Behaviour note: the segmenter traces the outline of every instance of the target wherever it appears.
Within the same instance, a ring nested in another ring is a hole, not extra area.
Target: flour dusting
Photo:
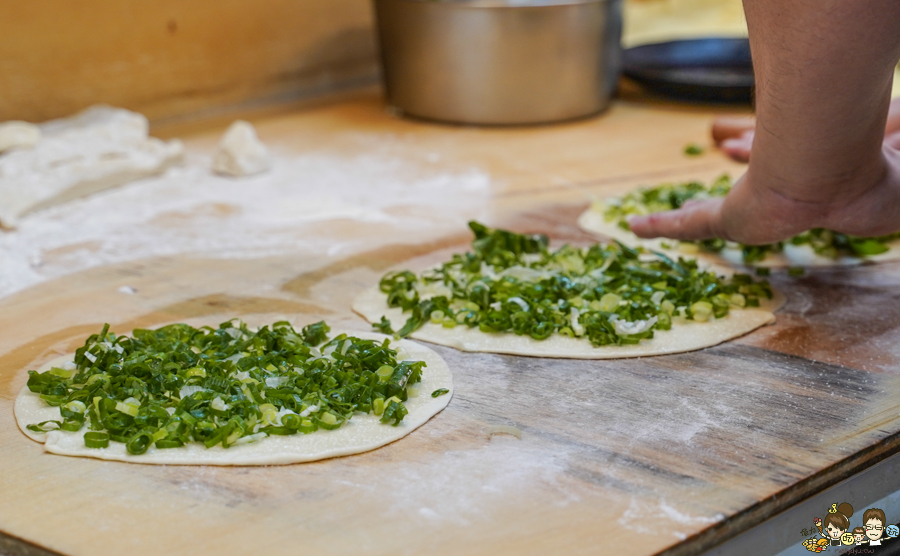
[[[561,483],[559,478],[566,473],[566,453],[551,453],[546,450],[512,438],[494,440],[479,449],[448,451],[426,462],[395,462],[389,471],[378,476],[378,481],[355,484],[345,483],[358,489],[382,496],[385,512],[404,514],[412,510],[430,522],[447,522],[464,525],[491,515],[494,505],[509,505],[509,497],[522,493],[522,485],[531,485],[538,490],[552,493],[551,507],[563,507],[579,500],[579,496]]]
[[[618,523],[629,530],[641,534],[648,534],[669,528],[663,521],[668,521],[678,525],[682,525],[694,528],[711,524],[725,518],[720,513],[714,517],[695,516],[671,506],[666,500],[650,501],[641,501],[635,498],[631,500],[629,507],[622,516],[618,519]],[[671,533],[681,540],[687,538],[685,534],[676,530]]]
[[[465,219],[483,217],[485,195],[489,193],[490,177],[477,169],[455,173],[424,172],[421,167],[383,155],[344,157],[324,153],[276,154],[270,173],[237,179],[220,177],[209,172],[210,156],[189,153],[185,165],[168,170],[164,175],[135,182],[34,213],[20,221],[18,230],[0,232],[0,298],[45,280],[97,266],[151,257],[185,254],[221,258],[252,258],[298,252],[335,256],[353,251],[356,245],[371,244],[371,237],[332,238],[328,234],[317,236],[316,230],[324,221],[351,220],[363,224],[388,226],[399,231],[458,229]]]

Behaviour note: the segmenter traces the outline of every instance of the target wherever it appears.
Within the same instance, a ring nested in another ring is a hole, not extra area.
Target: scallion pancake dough
[[[429,322],[411,334],[412,338],[471,352],[484,352],[543,357],[583,359],[612,359],[680,353],[706,348],[746,334],[757,328],[775,321],[774,311],[782,304],[783,298],[776,292],[773,300],[760,299],[760,308],[732,309],[725,318],[699,322],[678,317],[673,318],[671,330],[654,330],[654,338],[632,345],[594,347],[587,338],[573,338],[555,334],[544,340],[536,340],[528,336],[511,333],[488,333],[464,325],[448,328]],[[378,322],[385,315],[397,329],[409,318],[401,309],[388,307],[385,294],[376,286],[366,290],[353,301],[353,310],[371,322]],[[715,269],[720,274],[728,274],[725,270]]]
[[[397,440],[409,434],[447,406],[453,393],[452,377],[448,365],[437,353],[426,347],[407,340],[392,341],[392,347],[402,347],[408,355],[407,359],[426,362],[418,388],[420,393],[404,402],[409,414],[396,426],[380,423],[378,416],[358,413],[337,430],[319,430],[309,434],[297,434],[289,436],[269,436],[256,442],[232,446],[226,449],[218,446],[208,449],[200,443],[191,443],[179,448],[159,449],[151,446],[142,456],[129,454],[122,443],[111,442],[107,449],[86,448],[82,435],[89,430],[86,425],[80,432],[69,432],[56,430],[41,434],[28,430],[26,425],[60,419],[59,409],[48,405],[25,386],[17,397],[14,408],[17,424],[24,434],[35,441],[43,442],[45,451],[55,454],[150,464],[183,465],[273,465],[305,462],[360,453],[375,449]],[[68,355],[45,364],[38,372],[43,372],[73,359],[73,355]],[[346,331],[348,335],[382,341],[386,335]],[[448,389],[450,393],[434,398],[430,397],[433,391],[442,388]]]
[[[727,247],[718,253],[708,252],[700,250],[688,254],[670,246],[679,244],[677,240],[668,240],[664,238],[643,239],[611,222],[606,221],[603,214],[593,207],[589,207],[578,219],[579,226],[590,233],[618,240],[624,244],[633,247],[642,246],[646,248],[692,257],[715,264],[729,264],[735,266],[749,266],[771,268],[852,266],[862,264],[900,260],[900,239],[888,242],[889,250],[880,254],[864,258],[849,256],[842,256],[836,259],[820,256],[808,245],[795,245],[787,243],[781,253],[770,253],[762,260],[749,265],[743,262],[741,250]],[[670,247],[663,246],[666,242]]]

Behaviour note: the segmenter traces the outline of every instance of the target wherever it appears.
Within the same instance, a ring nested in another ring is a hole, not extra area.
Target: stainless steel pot
[[[468,124],[535,124],[577,118],[600,112],[608,105],[620,73],[621,0],[572,0],[559,2],[521,3],[474,0],[459,1],[433,0],[374,0],[388,103],[406,114],[429,119]]]

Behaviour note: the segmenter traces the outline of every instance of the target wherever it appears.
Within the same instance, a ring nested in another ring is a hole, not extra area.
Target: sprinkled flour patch
[[[562,507],[579,500],[578,495],[563,485],[560,479],[566,472],[566,453],[552,454],[541,448],[531,446],[512,437],[492,442],[478,449],[449,451],[425,462],[396,462],[374,482],[343,483],[364,491],[381,496],[386,512],[403,514],[413,511],[430,523],[448,522],[466,525],[491,514],[494,503],[504,505],[509,503],[509,497],[521,492],[522,484],[537,485],[553,493],[552,506]]]
[[[475,170],[456,173],[423,172],[421,167],[379,154],[347,158],[319,153],[275,156],[272,171],[234,181],[210,173],[210,156],[190,154],[184,166],[169,169],[164,175],[145,179],[34,213],[19,221],[19,229],[0,232],[0,298],[45,280],[97,266],[151,257],[185,254],[221,258],[253,258],[301,251],[326,256],[343,255],[372,240],[355,236],[343,241],[324,241],[314,234],[322,222],[342,219],[368,224],[388,225],[400,231],[455,229],[461,217],[482,211],[491,181],[486,174]],[[401,210],[416,205],[416,211]]]
[[[694,529],[717,522],[725,518],[721,513],[713,517],[695,516],[671,506],[666,500],[650,501],[640,501],[636,499],[632,499],[627,510],[617,521],[622,527],[640,534],[649,534],[667,528],[660,521],[667,521]],[[683,540],[687,535],[678,531],[673,531],[672,534],[677,538]]]

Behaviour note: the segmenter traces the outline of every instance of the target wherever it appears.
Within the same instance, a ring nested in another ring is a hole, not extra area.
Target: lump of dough
[[[219,174],[234,176],[245,176],[264,172],[270,169],[272,165],[272,160],[267,148],[258,138],[253,125],[245,121],[237,120],[228,129],[221,140],[213,159],[213,170]]]
[[[39,127],[33,124],[22,121],[11,121],[0,124],[0,153],[13,148],[30,148],[35,146],[41,138],[41,131]]]
[[[13,149],[0,157],[0,227],[12,228],[23,215],[112,187],[159,174],[182,160],[184,151],[182,143],[176,139],[167,142],[148,136],[148,121],[143,115],[126,110],[103,106],[95,106],[71,117],[47,122],[40,125],[41,139],[32,149]]]

